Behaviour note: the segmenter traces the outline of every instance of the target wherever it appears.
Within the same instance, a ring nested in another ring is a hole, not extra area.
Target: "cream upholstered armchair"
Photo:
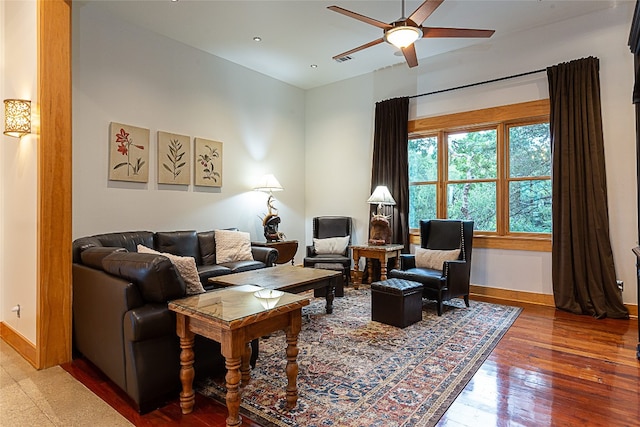
[[[307,267],[334,269],[342,271],[343,279],[336,288],[335,296],[344,296],[344,286],[348,285],[350,277],[351,261],[351,256],[349,247],[352,227],[352,221],[351,217],[339,216],[322,216],[313,218],[313,244],[306,247],[307,252],[302,264]],[[315,296],[319,296],[325,290],[321,289],[316,290]]]
[[[469,307],[469,292],[471,261],[473,242],[473,221],[447,220],[420,221],[421,247],[416,249],[416,254],[401,255],[400,262],[400,268],[389,271],[388,277],[397,278],[423,283],[423,297],[438,301],[437,309],[438,315],[442,315],[443,307],[443,301],[458,297],[463,297],[467,307]]]

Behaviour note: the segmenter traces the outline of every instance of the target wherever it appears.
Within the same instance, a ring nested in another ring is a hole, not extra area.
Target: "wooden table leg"
[[[292,324],[286,331],[287,347],[286,352],[287,360],[286,371],[288,383],[286,390],[286,409],[291,410],[296,406],[298,398],[297,379],[299,368],[297,362],[297,357],[299,350],[297,346],[298,336],[301,326],[301,321],[300,314],[292,316]]]
[[[373,265],[372,258],[367,258],[367,262],[368,278],[368,282],[369,284],[373,282],[374,281],[373,274]]]
[[[193,332],[189,331],[188,326],[188,318],[180,314],[177,314],[177,333],[180,339],[180,346],[181,350],[180,357],[180,378],[182,386],[182,390],[180,394],[180,406],[183,414],[188,414],[192,412],[195,402],[195,392],[193,389],[193,381],[195,374],[194,365],[195,354],[193,350],[194,341],[195,337]]]
[[[381,281],[387,280],[387,268],[388,258],[385,254],[382,258],[381,262],[380,260],[381,268]]]
[[[331,279],[330,284],[325,288],[326,298],[326,313],[328,314],[332,314],[333,312],[333,302],[335,298],[335,279]]]
[[[361,276],[359,270],[359,263],[360,257],[358,251],[355,249],[353,249],[354,266],[353,277],[353,285],[355,290],[358,290],[361,283]]]
[[[227,371],[225,378],[227,391],[226,394],[226,404],[228,411],[228,415],[226,422],[227,427],[233,427],[241,425],[242,421],[239,415],[240,400],[241,396],[239,385],[241,379],[240,368],[242,361],[240,357],[235,358],[225,358],[225,364]]]
[[[250,379],[250,365],[249,367],[252,351],[251,342],[247,342],[244,348],[244,353],[242,359],[240,370],[241,374],[241,386],[246,386]]]

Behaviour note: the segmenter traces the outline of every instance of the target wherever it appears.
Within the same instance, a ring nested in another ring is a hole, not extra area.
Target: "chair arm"
[[[274,266],[278,257],[278,253],[277,249],[268,247],[251,246],[252,254],[254,260],[262,262],[268,267]]]
[[[457,293],[459,292],[468,293],[470,274],[469,267],[470,269],[470,264],[462,260],[456,260],[452,261],[444,261],[444,274],[447,278],[447,285],[450,292]]]
[[[403,270],[407,270],[416,267],[415,262],[415,255],[411,254],[401,254],[400,257],[400,269]]]
[[[309,245],[307,246],[306,247],[306,255],[307,257],[311,257],[315,255],[314,245]]]

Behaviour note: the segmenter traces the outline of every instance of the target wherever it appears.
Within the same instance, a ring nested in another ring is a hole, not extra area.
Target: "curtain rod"
[[[465,88],[501,81],[524,76],[548,71],[546,69],[541,69],[522,73],[509,76],[502,77],[490,80],[474,83],[469,84],[451,88],[444,89],[426,93],[415,95],[409,96],[408,99],[424,96],[442,93]]]

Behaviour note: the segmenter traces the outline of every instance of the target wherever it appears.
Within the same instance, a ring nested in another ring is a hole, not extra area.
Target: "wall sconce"
[[[18,99],[4,99],[5,113],[5,129],[3,133],[6,135],[19,138],[31,132],[31,101]]]

